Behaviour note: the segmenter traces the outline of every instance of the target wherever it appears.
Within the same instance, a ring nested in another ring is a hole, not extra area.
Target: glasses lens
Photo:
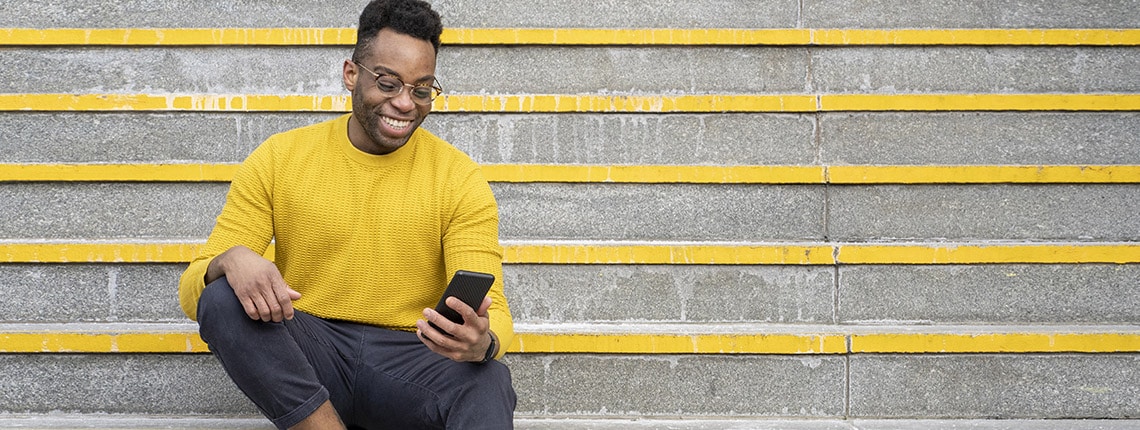
[[[387,95],[394,95],[398,93],[403,86],[403,83],[397,79],[387,76],[380,76],[376,81],[378,89]]]
[[[429,87],[421,86],[416,86],[412,91],[412,97],[421,101],[430,101],[434,98],[435,92],[433,88]]]

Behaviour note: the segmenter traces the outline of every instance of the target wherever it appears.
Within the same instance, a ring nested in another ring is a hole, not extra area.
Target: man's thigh
[[[515,404],[515,394],[511,385],[509,370],[502,364],[496,361],[485,364],[455,362],[431,351],[421,343],[414,333],[372,328],[366,331],[361,351],[362,360],[355,385],[355,412],[350,419],[356,424],[369,428],[443,428],[446,422],[448,428],[509,428]]]

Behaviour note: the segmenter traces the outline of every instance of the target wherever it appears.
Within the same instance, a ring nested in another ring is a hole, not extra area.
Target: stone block
[[[642,415],[729,416],[837,417],[844,414],[844,360],[839,357],[814,356],[808,357],[749,355],[638,356],[612,355],[554,355],[527,354],[507,356],[519,401],[515,413],[538,416],[615,416]]]
[[[208,236],[224,203],[229,183],[0,183],[0,198],[5,204],[0,210],[0,237],[7,239],[51,239],[88,240],[96,238],[128,238],[133,240],[165,238],[202,239]]]
[[[1129,184],[1073,185],[994,184],[990,185],[919,185],[829,186],[829,237],[838,241],[935,239],[958,240],[997,240],[1132,241],[1140,239],[1140,220],[1134,215],[1140,212],[1140,188]]]
[[[1140,282],[1140,265],[1117,265],[1084,264],[1080,265],[992,265],[844,266],[839,269],[840,280],[838,313],[840,323],[854,324],[865,323],[1001,324],[1130,324],[1140,320],[1140,302],[1134,293],[1135,286]]]
[[[821,159],[824,164],[885,165],[1027,165],[1140,164],[1140,112],[975,112],[919,113],[893,112],[889,113],[824,113],[820,122]]]
[[[812,51],[812,91],[828,93],[1130,93],[1140,87],[1140,76],[1131,72],[1140,68],[1140,51],[1127,47],[1039,47],[1005,46],[1000,47],[942,46],[927,47],[917,46],[895,47],[821,47]]]
[[[1042,354],[980,355],[964,354],[960,355],[857,355],[850,358],[850,416],[855,417],[898,418],[1023,418],[1046,419],[1071,418],[1127,418],[1140,416],[1140,358],[1133,354]]]
[[[822,186],[716,185],[674,184],[501,184],[492,184],[500,209],[500,237],[506,239],[631,240],[694,241],[820,240],[823,236],[823,190]]]
[[[634,265],[626,266],[567,265],[506,265],[504,269],[504,286],[516,322],[541,323],[585,323],[609,321],[666,322],[752,322],[825,324],[833,322],[833,269],[829,267],[801,266],[685,266]]]
[[[802,18],[804,27],[816,28],[983,28],[1135,28],[1140,25],[1140,4],[1130,1],[1113,1],[1079,0],[1060,3],[1029,2],[1018,0],[968,0],[951,3],[933,0],[899,2],[888,0],[804,0]]]

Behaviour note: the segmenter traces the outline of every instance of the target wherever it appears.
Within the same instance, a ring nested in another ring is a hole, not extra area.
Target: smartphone
[[[446,305],[446,299],[451,296],[455,296],[473,309],[478,309],[494,281],[494,275],[485,273],[460,270],[455,273],[441,298],[434,309],[449,320],[458,324],[463,324],[464,320],[460,314]],[[434,329],[447,333],[434,324],[431,324]]]

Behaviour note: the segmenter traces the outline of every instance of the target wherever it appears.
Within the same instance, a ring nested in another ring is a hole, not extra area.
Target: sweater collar
[[[421,130],[417,128],[410,137],[407,143],[392,153],[381,155],[370,154],[362,151],[355,147],[348,138],[348,123],[352,113],[349,113],[336,120],[330,138],[334,140],[348,158],[360,164],[368,166],[383,167],[391,166],[411,157],[415,152],[415,148],[421,134]]]

